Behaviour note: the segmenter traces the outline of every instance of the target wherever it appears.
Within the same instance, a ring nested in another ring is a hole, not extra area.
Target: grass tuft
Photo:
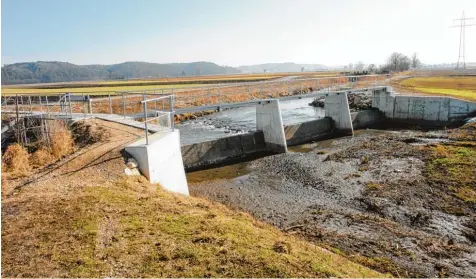
[[[16,143],[9,146],[8,147],[3,155],[2,160],[4,164],[5,168],[1,168],[7,172],[14,176],[24,176],[28,175],[31,170],[31,167],[29,161],[29,155],[27,149],[23,147],[19,144]]]

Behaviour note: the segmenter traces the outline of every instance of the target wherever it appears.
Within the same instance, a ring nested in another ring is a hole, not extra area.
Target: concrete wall
[[[373,94],[373,107],[377,108],[384,114],[387,119],[394,121],[418,124],[437,125],[445,125],[463,119],[476,112],[476,102],[464,101],[449,97],[421,96],[407,96],[397,95],[387,90],[385,91],[375,91]]]
[[[347,97],[347,93],[343,92],[344,93],[327,94],[325,98],[325,116],[331,118],[334,122],[335,132],[341,134],[349,135],[353,135],[353,129],[350,111]]]
[[[151,183],[158,183],[164,188],[170,191],[180,193],[188,196],[189,194],[180,147],[180,140],[179,129],[172,132],[162,133],[156,133],[149,136],[149,145],[145,145],[145,137],[125,147],[125,151],[134,157],[138,161],[140,171],[146,176]]]
[[[310,141],[317,140],[324,138],[332,134],[333,129],[333,121],[329,118],[324,118],[306,122],[292,125],[288,125],[284,127],[286,141],[288,146],[301,144],[306,143]]]
[[[258,131],[263,131],[264,139],[266,143],[266,148],[270,151],[282,153],[287,152],[287,146],[284,132],[281,112],[279,102],[278,100],[267,100],[263,101],[256,105],[256,123]]]
[[[251,155],[255,153],[266,151],[266,145],[262,131],[251,132],[251,133],[238,135],[205,142],[182,146],[181,149],[184,165],[187,170],[196,169],[210,165],[222,163]]]
[[[353,129],[361,129],[366,128],[379,123],[383,121],[384,120],[384,116],[382,112],[377,109],[371,109],[369,110],[365,110],[351,113],[351,116]]]

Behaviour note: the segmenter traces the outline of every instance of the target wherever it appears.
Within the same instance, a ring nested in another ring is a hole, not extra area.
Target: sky
[[[222,65],[235,66],[277,62],[312,63],[330,65],[345,65],[362,61],[366,64],[383,64],[391,52],[400,52],[409,56],[416,52],[423,63],[432,64],[457,62],[460,29],[448,27],[460,23],[454,21],[465,10],[466,16],[476,18],[476,0],[236,0],[5,0],[1,0],[1,65],[19,62],[40,61],[64,61],[77,64],[111,64],[129,61],[141,61],[161,63],[207,61]],[[466,27],[466,61],[476,62],[476,26]]]

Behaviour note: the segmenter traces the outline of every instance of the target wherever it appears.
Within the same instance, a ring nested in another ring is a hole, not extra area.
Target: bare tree
[[[371,73],[374,73],[375,72],[377,68],[375,64],[371,64],[367,66],[367,71]]]
[[[409,69],[410,67],[411,62],[409,58],[401,53],[395,52],[390,55],[390,56],[387,61],[387,65],[389,69],[389,70],[396,71],[404,71]]]
[[[417,58],[417,53],[415,53],[417,52],[413,53],[411,60],[411,67],[414,68],[418,68],[421,64],[421,63],[418,57]]]
[[[353,69],[353,64],[351,63],[349,63],[348,67],[351,72]]]
[[[364,63],[362,61],[358,61],[355,65],[355,70],[358,71],[363,71],[364,67]]]

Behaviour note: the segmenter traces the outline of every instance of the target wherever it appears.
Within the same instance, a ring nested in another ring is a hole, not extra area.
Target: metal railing
[[[144,123],[144,128],[146,141],[146,145],[150,144],[149,143],[148,132],[148,122],[154,121],[155,120],[159,121],[162,117],[167,116],[169,117],[169,121],[171,130],[174,131],[174,109],[173,111],[174,105],[174,95],[167,95],[159,97],[148,99],[145,98],[145,95],[143,95],[143,99],[144,98],[141,102],[143,106],[144,118],[145,118]],[[148,103],[152,102],[156,102],[160,100],[164,100],[166,99],[170,100],[169,101],[169,111],[159,111],[155,110],[156,112],[156,116],[151,118],[148,117]]]

